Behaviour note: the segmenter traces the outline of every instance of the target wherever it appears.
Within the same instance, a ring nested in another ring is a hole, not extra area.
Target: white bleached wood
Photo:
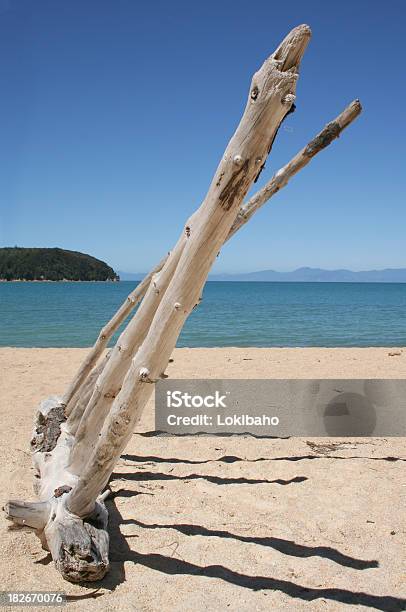
[[[271,147],[279,125],[290,108],[291,102],[286,102],[286,96],[295,94],[296,83],[300,61],[310,38],[310,27],[300,26],[292,31],[253,77],[247,104],[242,119],[221,160],[206,197],[180,239],[184,243],[175,272],[164,293],[144,340],[132,362],[120,391],[115,399],[97,440],[95,448],[86,466],[81,471],[78,483],[68,495],[67,506],[72,513],[78,516],[85,516],[92,511],[98,495],[106,483],[117,460],[131,435],[134,426],[153,389],[153,385],[148,384],[159,378],[166,368],[169,358],[185,320],[198,301],[211,266],[230,230],[241,202],[264,162]],[[153,280],[150,286],[160,294],[162,288]]]
[[[111,350],[106,355],[104,360],[97,364],[91,372],[87,376],[80,387],[71,400],[71,410],[66,422],[66,429],[70,434],[75,435],[81,419],[94,390],[96,383],[111,355]]]
[[[48,501],[40,502],[28,502],[16,500],[10,500],[3,508],[6,513],[7,518],[17,525],[30,528],[34,530],[43,530],[49,518],[50,512],[50,504]]]
[[[93,440],[99,439],[92,456],[79,477],[70,471],[69,456],[76,442],[73,434],[83,410],[78,400],[89,395],[96,379],[105,370],[104,363],[94,369],[99,353],[88,370],[80,369],[82,379],[71,396],[73,412],[65,422],[64,400],[53,398],[41,404],[41,416],[37,417],[32,446],[39,477],[37,487],[41,502],[10,501],[5,508],[9,518],[16,524],[34,529],[51,553],[58,569],[65,578],[73,582],[101,579],[108,569],[107,512],[103,503],[108,492],[99,495],[126,441],[151,392],[152,384],[162,373],[183,323],[193,307],[197,303],[211,264],[223,240],[230,237],[277,191],[318,152],[329,144],[361,111],[359,102],[355,101],[273,177],[271,181],[246,204],[241,206],[237,216],[238,204],[255,176],[247,160],[248,154],[263,144],[250,133],[237,153],[238,137],[245,135],[242,126],[249,104],[236,134],[229,145],[204,203],[186,224],[185,231],[170,257],[164,262],[165,274],[155,276],[150,284],[149,294],[158,298],[147,303],[144,315],[144,341],[134,359],[99,437],[99,429],[93,430]],[[308,40],[299,55],[296,46],[301,34],[295,29],[272,57],[278,64],[279,72],[291,69],[293,60],[298,63]],[[279,99],[285,115],[294,99],[294,85]],[[268,127],[270,134],[274,128],[271,144],[278,126],[275,117]],[[257,91],[253,82],[253,100],[261,100],[261,88]],[[113,318],[116,325],[123,313],[120,309]],[[150,325],[146,325],[147,317],[156,312]],[[262,166],[267,152],[256,162]],[[215,190],[223,182],[228,187]],[[246,167],[242,175],[237,170]],[[271,97],[281,92],[272,91]],[[266,85],[272,88],[265,78]],[[128,349],[127,360],[131,355]]]

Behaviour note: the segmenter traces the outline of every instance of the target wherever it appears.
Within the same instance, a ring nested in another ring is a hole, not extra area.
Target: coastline
[[[61,591],[70,594],[69,609],[127,611],[137,609],[150,611],[196,609],[264,609],[314,611],[337,610],[349,602],[358,609],[402,609],[388,606],[388,597],[401,598],[404,585],[404,546],[405,516],[401,513],[404,491],[405,438],[320,438],[256,439],[248,436],[167,438],[154,434],[153,403],[151,399],[129,444],[116,467],[110,484],[114,495],[109,501],[112,568],[102,585],[80,586],[64,582],[33,533],[5,530],[7,523],[1,513],[0,570],[5,590]],[[280,348],[176,349],[166,374],[173,378],[297,378],[316,377],[404,378],[406,370],[406,348],[390,348]],[[9,498],[33,499],[31,459],[28,446],[36,404],[45,397],[62,392],[89,349],[25,348],[0,348],[0,367],[3,377],[0,411],[2,421],[0,453],[2,464],[0,506]]]
[[[79,283],[83,282],[88,283],[113,283],[120,282],[119,278],[114,279],[96,280],[86,280],[64,279],[57,280],[47,279],[8,279],[0,278],[0,283]]]

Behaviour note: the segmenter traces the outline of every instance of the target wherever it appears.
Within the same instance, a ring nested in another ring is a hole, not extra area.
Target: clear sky
[[[145,272],[173,245],[187,217],[203,200],[218,161],[242,114],[252,74],[292,27],[308,22],[314,33],[303,61],[297,92],[297,110],[282,126],[257,189],[353,99],[359,96],[364,108],[362,116],[254,217],[223,250],[215,266],[217,273],[266,269],[289,270],[303,265],[328,268],[345,267],[357,270],[388,267],[406,267],[405,142],[406,87],[405,82],[406,1],[344,0],[340,3],[311,0],[256,0],[153,1],[123,0],[0,0],[0,246],[57,246],[89,253],[108,262],[117,270]]]

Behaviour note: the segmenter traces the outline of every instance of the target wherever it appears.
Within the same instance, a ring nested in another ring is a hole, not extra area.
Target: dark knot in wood
[[[220,206],[226,211],[230,210],[234,202],[239,195],[245,183],[248,171],[249,160],[247,159],[232,175],[228,182],[224,187],[219,196]]]
[[[259,92],[259,90],[257,86],[254,86],[252,90],[251,89],[251,94],[250,96],[252,100],[256,100],[258,96]]]
[[[334,139],[338,137],[341,131],[340,125],[334,121],[326,125],[326,126],[306,147],[304,151],[304,155],[311,158],[321,150],[328,146]]]
[[[64,494],[70,492],[72,489],[72,487],[67,485],[62,485],[54,490],[54,497],[60,497]]]
[[[60,403],[52,408],[44,415],[40,410],[36,416],[35,431],[30,443],[32,452],[51,452],[55,447],[61,432],[61,425],[66,419],[64,411],[64,405]]]

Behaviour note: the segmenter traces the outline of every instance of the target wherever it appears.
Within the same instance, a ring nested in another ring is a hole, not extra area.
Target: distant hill
[[[29,281],[40,280],[59,281],[63,280],[82,281],[114,281],[120,279],[113,269],[104,262],[86,254],[57,248],[37,248],[7,247],[0,249],[0,280],[25,280]]]
[[[212,275],[209,280],[228,281],[241,281],[294,282],[397,282],[406,283],[406,268],[363,271],[356,272],[344,269],[328,270],[317,268],[303,267],[290,272],[279,272],[272,270],[265,270],[251,273],[227,275],[223,274]]]
[[[328,270],[317,268],[303,267],[290,272],[279,272],[272,270],[266,270],[241,274],[215,274],[209,275],[209,281],[251,281],[274,282],[383,282],[406,283],[406,268],[363,271],[356,272],[344,269],[332,270]],[[146,275],[141,273],[130,273],[120,272],[120,278],[123,280],[140,280]]]

